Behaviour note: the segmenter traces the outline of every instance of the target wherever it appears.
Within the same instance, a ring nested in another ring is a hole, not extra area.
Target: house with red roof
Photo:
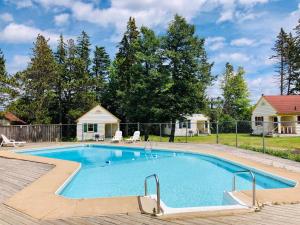
[[[279,136],[300,136],[300,95],[274,96],[268,96],[262,95],[262,96],[257,103],[254,108],[252,112],[252,126],[253,134],[260,135],[263,133],[266,135]]]
[[[25,125],[26,123],[26,122],[22,120],[12,113],[10,112],[5,112],[1,115],[0,116],[0,126],[18,125]]]

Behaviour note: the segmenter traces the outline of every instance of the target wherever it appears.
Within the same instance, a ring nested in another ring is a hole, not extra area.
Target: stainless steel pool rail
[[[250,170],[241,170],[243,171],[238,171],[234,172],[233,181],[233,187],[232,191],[236,191],[236,175],[243,173],[249,173],[251,175],[252,179],[252,206],[255,207],[256,203],[255,205],[256,193],[256,179],[254,173]]]
[[[145,178],[144,185],[144,191],[145,191],[144,195],[147,196],[148,194],[148,188],[147,181],[148,179],[153,177],[155,178],[156,186],[156,198],[157,196],[156,200],[157,204],[156,214],[160,214],[161,210],[160,205],[160,185],[158,177],[156,174],[151,174],[153,175],[150,175]]]

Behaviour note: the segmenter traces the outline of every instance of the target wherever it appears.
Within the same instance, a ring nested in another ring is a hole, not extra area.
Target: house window
[[[179,129],[183,128],[184,125],[182,121],[179,121]]]
[[[205,129],[208,129],[208,121],[205,121]]]
[[[191,120],[187,120],[188,129],[191,129]]]
[[[94,130],[94,125],[92,124],[88,124],[88,132],[93,132]]]
[[[264,120],[262,116],[260,117],[255,117],[255,126],[262,126],[263,124],[263,122]]]
[[[297,116],[297,123],[300,124],[300,116]]]
[[[98,127],[97,124],[87,123],[85,123],[84,126],[84,133],[91,132],[97,132],[98,128],[97,130]]]

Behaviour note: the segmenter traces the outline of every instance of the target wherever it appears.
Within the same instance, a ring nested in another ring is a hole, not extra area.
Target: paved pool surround
[[[118,197],[106,198],[84,199],[68,199],[56,194],[57,190],[80,168],[80,164],[75,162],[53,159],[21,154],[16,153],[12,151],[0,151],[0,157],[11,158],[55,165],[53,169],[43,176],[6,201],[5,204],[38,219],[53,219],[69,217],[76,217],[97,215],[141,212],[139,197]],[[275,189],[257,190],[256,197],[258,204],[273,204],[296,203],[300,203],[300,189],[298,184],[300,180],[300,173],[286,170],[288,169],[279,168],[259,162],[218,150],[214,145],[163,143],[156,143],[154,147],[166,150],[187,151],[206,154],[218,157],[261,170],[277,176],[296,181],[297,185],[292,188]],[[191,214],[204,215],[209,215],[214,214],[218,215],[239,213],[252,211],[250,210],[233,210],[227,209],[223,210],[215,210],[196,212]],[[48,144],[32,145],[29,144],[25,147],[17,149],[24,150],[29,150],[45,148],[54,148],[60,146],[67,146],[74,145],[74,143]],[[241,191],[234,193],[235,197],[250,205],[252,196],[252,191]],[[144,146],[144,142],[135,144],[116,144],[124,146]],[[223,147],[218,144],[218,148]],[[107,145],[109,143],[102,143]]]

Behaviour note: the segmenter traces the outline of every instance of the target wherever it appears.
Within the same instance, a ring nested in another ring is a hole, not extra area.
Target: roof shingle
[[[289,95],[285,96],[263,96],[264,99],[274,107],[278,114],[293,114],[300,113],[300,95]]]

